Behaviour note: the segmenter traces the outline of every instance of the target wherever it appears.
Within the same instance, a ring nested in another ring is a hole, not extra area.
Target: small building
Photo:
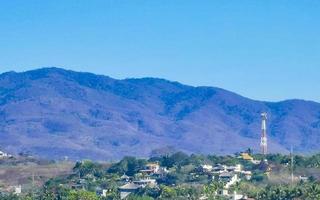
[[[18,186],[10,186],[2,188],[1,187],[1,191],[0,193],[7,194],[7,193],[10,194],[20,195],[22,192],[22,186],[20,185],[16,185]]]
[[[258,165],[262,162],[259,160],[252,160],[251,162],[256,165]]]
[[[212,172],[218,174],[220,174],[224,172],[227,172],[227,166],[218,164],[218,166],[217,164],[214,168],[213,166]]]
[[[123,174],[120,178],[121,181],[128,182],[130,181],[130,177],[125,174]]]
[[[101,196],[102,197],[107,197],[108,194],[112,192],[112,190],[110,189],[102,189],[100,193],[100,190],[97,194]]]
[[[165,176],[165,175],[169,173],[168,169],[164,167],[160,167],[158,171],[155,173],[153,174],[160,178]]]
[[[219,180],[223,182],[226,182],[225,187],[225,189],[227,189],[234,184],[239,181],[241,180],[239,178],[238,180],[238,175],[234,173],[226,172],[219,175]]]
[[[244,176],[246,180],[251,180],[252,176],[252,172],[250,171],[242,171],[242,173]]]
[[[76,190],[80,190],[85,189],[85,186],[82,184],[76,183],[74,183],[70,185],[71,188]]]
[[[107,197],[107,195],[109,191],[105,189],[103,189],[102,192],[101,196],[103,197]]]
[[[258,166],[257,164],[257,168],[262,171],[265,171],[265,174],[269,175],[269,174],[272,170],[272,169],[267,160],[263,160],[263,162],[262,160]]]
[[[306,182],[310,179],[308,177],[304,176],[299,176],[299,180],[305,182]]]
[[[243,200],[247,199],[247,197],[241,194],[237,194],[237,193],[235,190],[234,193],[231,195],[230,195],[229,199],[232,200]]]
[[[240,173],[242,169],[242,167],[239,163],[238,165],[232,166],[227,166],[226,169],[228,172],[233,172]]]
[[[140,188],[142,187],[134,183],[128,183],[124,185],[120,187],[119,186],[120,197],[121,199],[125,199],[127,197],[132,193],[133,193],[137,192],[139,188]]]
[[[211,172],[213,170],[213,166],[211,165],[201,165],[200,168],[202,172]]]
[[[133,181],[133,183],[143,188],[147,186],[152,186],[150,187],[157,185],[157,183],[155,179],[147,178],[146,179],[142,179],[135,181]]]
[[[228,181],[232,180],[232,178],[236,175],[230,172],[224,172],[219,175],[219,180],[225,182],[230,182]]]
[[[252,161],[254,160],[252,156],[251,156],[247,153],[241,153],[241,155],[240,155],[243,160]]]
[[[200,197],[199,200],[207,200],[209,198],[205,195],[204,195]]]
[[[12,158],[13,156],[9,154],[2,151],[0,151],[0,159],[7,158]]]
[[[22,192],[22,186],[20,185],[16,186],[14,186],[14,190],[13,194],[18,195],[20,195]]]
[[[149,174],[154,174],[158,173],[160,169],[160,165],[157,163],[150,163],[146,165],[145,168],[146,169],[140,170],[141,173],[151,175]]]

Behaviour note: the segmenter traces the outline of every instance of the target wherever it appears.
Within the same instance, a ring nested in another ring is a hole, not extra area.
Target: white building
[[[147,174],[151,175],[149,174],[154,174],[158,173],[160,169],[160,165],[157,163],[150,163],[146,165],[145,168],[145,169],[139,171],[142,173]]]
[[[149,186],[153,186],[157,185],[157,183],[155,179],[147,178],[146,179],[142,179],[135,181],[133,181],[133,183],[139,186],[145,188],[143,187]]]
[[[241,180],[239,179],[237,174],[229,172],[226,172],[219,175],[219,180],[225,182],[226,182],[225,188],[228,189],[237,182]]]
[[[142,187],[138,185],[133,183],[128,183],[124,185],[120,187],[119,186],[120,198],[123,199],[127,198],[130,194],[135,192],[140,188]]]
[[[241,173],[243,174],[246,180],[251,180],[252,176],[252,172],[250,171],[242,171]]]
[[[231,195],[230,195],[229,199],[232,200],[239,200],[246,199],[246,197],[245,196],[241,194],[237,194],[237,193],[235,190],[234,193]]]
[[[9,158],[13,156],[2,151],[0,151],[0,159],[5,158]]]
[[[204,172],[211,172],[213,170],[213,166],[211,165],[201,165],[201,170]]]

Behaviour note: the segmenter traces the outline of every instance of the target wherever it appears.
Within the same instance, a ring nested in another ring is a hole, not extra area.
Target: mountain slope
[[[105,76],[69,71],[57,68],[45,68],[21,73],[10,72],[0,75],[0,144],[4,149],[13,153],[26,152],[45,157],[58,159],[67,156],[73,159],[116,159],[125,155],[133,155],[148,156],[151,150],[168,146],[191,153],[216,153],[225,154],[243,150],[249,147],[258,150],[260,133],[260,113],[264,111],[269,113],[268,131],[270,151],[275,152],[286,152],[292,144],[297,152],[306,153],[320,150],[320,104],[314,102],[298,100],[291,100],[275,103],[255,101],[221,89],[212,87],[193,87],[160,79],[151,78],[116,80]]]

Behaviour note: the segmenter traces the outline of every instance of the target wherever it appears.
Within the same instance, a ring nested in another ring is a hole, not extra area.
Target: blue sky
[[[49,66],[56,66],[79,71],[86,71],[108,75],[115,78],[138,77],[160,77],[196,86],[203,85],[221,87],[254,99],[275,101],[294,98],[313,100],[320,102],[320,1],[314,0],[271,0],[267,1],[249,0],[220,1],[208,0],[193,1],[185,0],[97,0],[60,0],[50,1],[20,0],[0,1],[0,72],[13,70],[20,71]]]

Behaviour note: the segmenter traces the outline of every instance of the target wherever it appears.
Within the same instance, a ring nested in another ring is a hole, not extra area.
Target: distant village
[[[192,176],[207,175],[210,180],[214,181],[218,181],[224,184],[223,189],[217,192],[216,191],[216,195],[225,197],[231,200],[244,200],[249,198],[244,195],[235,193],[237,192],[230,193],[229,188],[235,184],[243,179],[250,180],[252,176],[252,172],[244,170],[242,165],[238,164],[234,166],[230,166],[219,164],[214,166],[207,164],[198,166],[197,172],[192,173]],[[139,172],[142,178],[141,178],[136,181],[134,177],[130,177],[125,174],[121,176],[121,180],[123,184],[119,189],[121,199],[126,199],[131,193],[135,193],[139,188],[150,187],[156,187],[158,178],[165,175],[171,171],[161,166],[157,163],[148,163],[143,170]],[[240,153],[242,154],[238,157],[244,160],[249,161],[258,166],[261,162],[252,158],[248,153]],[[101,194],[103,196],[107,195],[108,190],[103,190]],[[200,200],[205,200],[209,198],[205,196],[201,196]],[[266,169],[267,173],[270,169]]]
[[[244,180],[250,181],[253,173],[249,170],[246,170],[240,163],[232,166],[221,164],[212,165],[208,164],[201,164],[191,173],[189,175],[195,178],[199,176],[207,176],[209,181],[223,183],[223,189],[216,191],[215,195],[224,197],[224,198],[232,200],[240,200],[251,199],[242,194],[238,194],[237,192],[230,192],[229,189],[235,184]],[[162,166],[157,162],[148,162],[145,166],[136,173],[131,176],[124,174],[120,176],[118,181],[120,185],[117,190],[120,194],[120,199],[127,199],[128,196],[146,187],[154,188],[159,186],[157,180],[171,173],[170,169]],[[89,174],[79,179],[75,182],[68,184],[73,189],[80,190],[86,188],[88,178],[89,179],[95,179],[94,176]],[[22,194],[22,188],[21,184],[16,186],[9,186],[5,188],[1,188],[1,193],[10,193],[18,195]],[[255,159],[247,153],[242,153],[236,157],[254,165],[261,165],[261,161]],[[110,193],[110,189],[97,188],[96,192],[98,196],[105,197]],[[14,158],[13,156],[4,152],[0,151],[0,159],[10,159]],[[270,169],[266,165],[264,169],[267,174]],[[199,200],[205,200],[209,198],[204,195]]]
[[[116,163],[97,163],[86,160],[80,161],[73,163],[69,173],[64,172],[48,178],[36,188],[34,182],[35,178],[33,173],[28,179],[30,183],[28,186],[20,184],[14,185],[0,185],[0,195],[13,195],[24,198],[26,194],[32,194],[32,199],[35,194],[40,195],[48,195],[45,193],[48,186],[42,187],[46,183],[53,187],[52,192],[62,188],[72,194],[82,191],[92,195],[88,200],[93,200],[97,199],[106,200],[112,199],[131,200],[140,198],[132,198],[136,195],[141,195],[141,192],[151,190],[159,196],[150,199],[174,199],[174,197],[161,198],[165,192],[174,194],[173,190],[180,187],[191,188],[198,188],[196,199],[204,200],[216,199],[231,200],[251,200],[264,198],[263,192],[269,192],[263,190],[264,184],[268,184],[268,179],[273,169],[277,169],[279,174],[286,172],[291,172],[291,183],[314,183],[312,181],[317,179],[307,170],[303,170],[299,176],[293,176],[293,155],[267,154],[266,121],[266,114],[262,112],[261,154],[255,154],[249,149],[243,152],[228,156],[204,155],[188,155],[182,152],[177,152],[148,159],[141,159],[129,156]],[[301,169],[319,169],[320,165],[320,159],[318,154],[313,157],[307,158],[299,157]],[[248,196],[249,192],[244,189],[239,189],[238,186],[244,184],[250,185],[254,188],[256,183],[258,185],[256,189],[258,198],[253,198],[254,195]],[[31,157],[23,155],[22,157],[26,158],[20,165],[30,165],[35,167],[40,164]],[[0,161],[19,160],[7,153],[0,151]],[[195,199],[188,194],[182,198]],[[57,165],[55,161],[47,166]],[[69,162],[66,157],[62,162]],[[179,175],[184,177],[179,179]],[[258,194],[259,191],[262,195]]]

